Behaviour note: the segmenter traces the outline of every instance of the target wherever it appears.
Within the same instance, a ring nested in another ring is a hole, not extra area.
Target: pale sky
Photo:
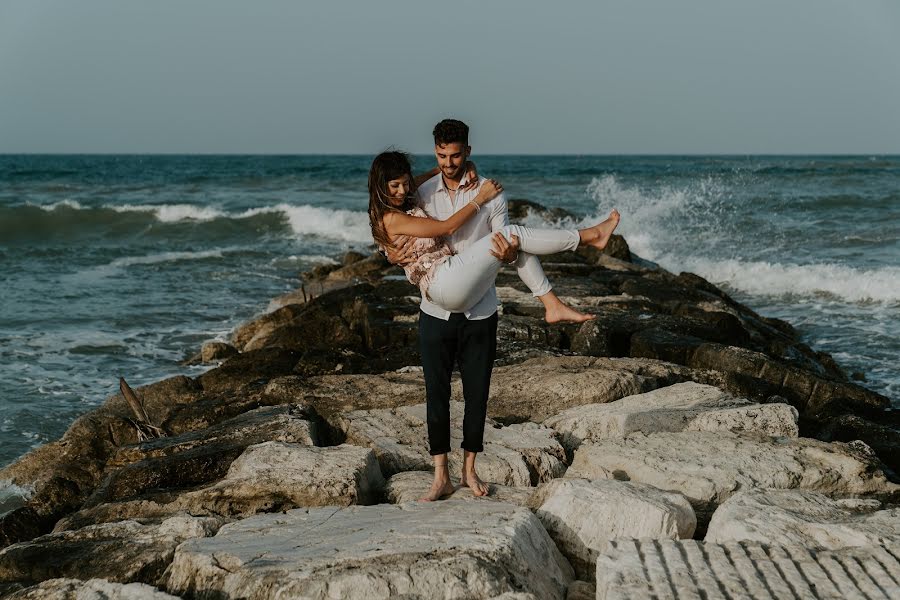
[[[472,126],[471,141],[477,153],[619,154],[626,153],[900,153],[900,3],[896,0],[614,0],[348,1],[0,0],[0,153],[374,153],[392,144],[413,152],[429,152],[433,123],[451,115]]]

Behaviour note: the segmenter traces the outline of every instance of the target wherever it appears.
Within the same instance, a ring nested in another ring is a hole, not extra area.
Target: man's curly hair
[[[468,139],[469,127],[461,121],[453,119],[446,119],[441,121],[435,126],[433,132],[435,146],[453,143],[461,143],[468,147]]]

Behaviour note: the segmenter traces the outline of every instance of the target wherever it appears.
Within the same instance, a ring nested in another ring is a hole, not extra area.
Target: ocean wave
[[[190,260],[202,260],[212,258],[222,258],[223,254],[222,250],[207,250],[209,251],[187,252],[166,252],[150,255],[122,257],[114,260],[105,266],[112,268],[119,268],[137,265],[145,265]]]
[[[772,263],[762,261],[714,260],[703,258],[686,259],[682,257],[677,259],[680,269],[694,272],[717,284],[722,283],[746,293],[763,296],[782,296],[829,297],[853,303],[871,302],[889,304],[900,304],[900,267],[887,267],[865,270],[837,264],[814,264],[804,265]]]
[[[52,212],[61,209],[82,210],[84,207],[76,201],[70,199],[66,199],[49,205],[30,205],[35,206],[46,212]]]
[[[165,223],[173,223],[183,221],[210,221],[220,218],[229,218],[228,214],[218,208],[199,206],[187,204],[176,204],[174,205],[106,205],[102,207],[119,213],[134,212],[152,213],[158,221]]]
[[[236,218],[248,218],[263,214],[282,213],[286,218],[294,234],[299,235],[314,235],[353,242],[371,243],[372,239],[368,216],[365,212],[342,209],[329,209],[307,205],[298,205],[279,204],[275,206],[250,209],[241,214]]]
[[[85,235],[117,233],[132,234],[154,224],[170,225],[189,224],[210,227],[221,225],[231,232],[236,224],[248,227],[250,231],[283,229],[286,234],[297,236],[314,236],[356,243],[371,243],[368,216],[366,212],[282,203],[230,212],[215,206],[200,206],[188,204],[128,205],[109,204],[97,207],[84,206],[76,201],[67,199],[53,204],[44,205],[28,204],[10,207],[0,207],[0,237],[7,240],[44,239],[48,236],[61,235],[71,238]]]

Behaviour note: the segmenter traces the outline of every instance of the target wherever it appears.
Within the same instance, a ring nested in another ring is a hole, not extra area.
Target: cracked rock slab
[[[504,427],[487,418],[484,437],[484,451],[478,456],[478,471],[483,480],[508,486],[529,486],[561,476],[565,471],[565,450],[557,440],[555,432],[547,427],[533,423],[522,423]],[[347,443],[373,448],[385,476],[407,471],[423,471],[432,469],[432,460],[428,447],[425,404],[387,409],[354,411],[344,415],[341,425],[346,434]],[[451,448],[458,448],[462,440],[462,423],[465,406],[461,403],[451,402]],[[450,452],[449,467],[452,473],[461,473],[462,461],[461,452]]]
[[[543,423],[559,432],[567,449],[574,450],[583,442],[609,438],[620,438],[635,432],[650,433],[668,431],[751,431],[776,436],[797,437],[799,432],[797,423],[798,413],[791,405],[779,403],[759,404],[743,398],[737,398],[713,386],[690,382],[682,382],[645,393],[629,396],[606,404],[591,404],[573,408],[546,419]]]
[[[386,489],[389,502],[396,504],[419,500],[430,487],[433,479],[433,472],[411,471],[396,474],[388,480]],[[451,478],[451,482],[457,487],[457,491],[445,498],[449,499],[480,502],[485,501],[503,502],[520,506],[527,506],[532,496],[536,491],[534,487],[515,487],[490,484],[488,495],[483,497],[474,497],[468,487],[461,487],[457,478]]]
[[[681,492],[691,501],[701,527],[708,522],[713,510],[737,491],[756,488],[816,490],[832,496],[895,493],[900,487],[889,482],[877,466],[877,459],[850,444],[830,443],[804,438],[770,437],[761,434],[695,431],[685,432],[644,434],[634,433],[623,439],[608,439],[580,445],[565,476],[592,479],[612,478],[649,484],[661,489]]]
[[[0,554],[0,583],[17,582],[30,585],[49,579],[62,578],[88,579],[100,578],[119,583],[139,582],[156,585],[171,560],[177,546],[187,539],[213,535],[222,523],[216,518],[181,515],[167,519],[160,524],[145,525],[135,521],[125,521],[89,526],[76,530],[53,533],[7,547]]]
[[[593,581],[595,564],[598,555],[605,550],[610,540],[621,538],[691,538],[696,525],[696,517],[688,500],[679,493],[663,491],[648,485],[611,480],[590,481],[585,479],[564,478],[555,480],[538,489],[533,498],[535,512],[559,548],[572,564],[579,578]]]
[[[180,509],[191,511],[202,511],[231,516],[243,516],[304,506],[367,504],[374,502],[384,486],[384,480],[372,449],[348,445],[332,447],[318,447],[272,441],[248,447],[232,464],[225,478],[214,485],[180,495],[174,504]]]
[[[745,540],[779,544],[794,544],[825,549],[837,549],[850,546],[879,545],[889,543],[900,544],[900,508],[881,510],[879,501],[853,499],[833,500],[817,492],[794,490],[751,490],[736,494],[724,502],[713,515],[705,539],[709,542],[721,543],[729,541]]]
[[[59,521],[55,530],[75,529],[86,524],[127,519],[160,519],[185,511],[195,515],[209,515],[229,517],[244,517],[260,512],[281,511],[299,507],[332,505],[371,504],[379,498],[385,484],[372,449],[348,445],[321,447],[272,441],[250,446],[231,465],[224,479],[212,485],[165,498],[147,498],[123,502],[105,503],[82,510]]]
[[[689,540],[622,540],[610,542],[610,547],[597,561],[597,600],[644,600],[650,598],[742,598],[764,600],[780,600],[788,598],[882,600],[900,597],[900,547],[894,545],[832,550],[814,550],[798,545],[763,545],[756,542],[731,542],[719,544]]]
[[[26,588],[7,596],[8,600],[178,600],[178,598],[148,585],[140,583],[134,583],[124,584],[111,582],[104,579],[92,579],[85,581],[74,579],[60,578],[45,581],[37,585]]]
[[[571,568],[530,510],[502,503],[450,501],[429,503],[297,509],[281,514],[259,515],[222,527],[215,537],[181,544],[168,572],[167,590],[171,593],[256,600],[295,597],[314,599],[334,598],[371,600],[401,596],[412,598],[494,598],[506,593],[530,594],[541,599],[562,599],[573,576]]]

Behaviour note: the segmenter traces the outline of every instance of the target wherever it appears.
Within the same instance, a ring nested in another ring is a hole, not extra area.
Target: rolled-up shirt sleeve
[[[505,226],[509,225],[508,208],[505,193],[501,193],[489,203],[491,211],[490,220],[490,225],[491,231],[496,231]]]

